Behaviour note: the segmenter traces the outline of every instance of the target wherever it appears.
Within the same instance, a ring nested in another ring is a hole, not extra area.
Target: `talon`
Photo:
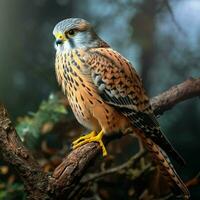
[[[73,149],[74,149],[83,145],[90,142],[98,142],[102,149],[102,153],[104,157],[105,156],[107,155],[107,152],[102,140],[103,136],[103,131],[100,131],[98,135],[96,135],[96,134],[94,131],[86,135],[81,137],[73,142]]]
[[[81,141],[78,143],[72,146],[74,147],[71,148],[75,149],[87,143],[89,143],[88,140],[89,139],[84,139],[86,140]]]
[[[83,140],[87,139],[91,137],[94,137],[96,135],[95,131],[93,131],[89,133],[80,137],[76,140],[72,142],[73,146],[73,148],[74,150],[74,146],[81,142],[81,141],[85,141]]]

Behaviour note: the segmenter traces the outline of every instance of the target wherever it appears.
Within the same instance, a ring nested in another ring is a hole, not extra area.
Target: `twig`
[[[189,188],[199,185],[200,185],[200,172],[198,172],[198,174],[193,178],[185,182],[185,185]],[[166,196],[156,199],[157,200],[165,200],[169,199],[175,195],[172,193],[167,194]]]
[[[130,167],[135,165],[141,157],[143,157],[146,153],[146,151],[143,151],[139,152],[130,158],[129,160],[124,163],[120,165],[106,170],[98,173],[88,174],[86,178],[85,176],[83,180],[81,180],[82,185],[83,184],[84,184],[95,180],[105,176],[108,175],[130,168]]]
[[[155,199],[156,200],[167,200],[174,196],[174,194],[172,193],[170,193],[162,197]]]
[[[171,17],[172,21],[175,25],[178,30],[183,36],[187,36],[187,35],[180,25],[179,24],[176,19],[174,15],[174,13],[168,0],[164,0],[164,5],[165,3],[166,7],[168,10]]]
[[[195,186],[200,185],[200,172],[198,172],[198,174],[193,178],[189,180],[185,183],[188,188]]]

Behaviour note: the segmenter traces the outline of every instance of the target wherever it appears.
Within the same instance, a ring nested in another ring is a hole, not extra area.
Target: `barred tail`
[[[185,200],[191,199],[190,198],[190,194],[186,186],[181,179],[175,170],[168,157],[164,151],[148,137],[147,139],[143,133],[139,133],[138,135],[142,140],[142,141],[147,149],[150,151],[157,162],[161,169],[161,171],[168,181],[170,185],[171,186],[176,188],[180,191],[182,191]]]
[[[180,166],[181,164],[181,166],[186,164],[184,159],[182,157],[174,148],[170,143],[163,133],[162,134],[161,130],[159,130],[161,136],[162,135],[163,137],[159,139],[162,139],[162,141],[160,141],[161,147],[168,155],[169,156],[171,156]]]

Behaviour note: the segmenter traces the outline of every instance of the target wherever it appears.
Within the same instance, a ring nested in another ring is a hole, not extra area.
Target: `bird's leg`
[[[102,129],[96,137],[95,137],[93,141],[96,142],[98,142],[100,145],[102,149],[103,156],[107,156],[107,151],[104,145],[102,140],[103,136],[103,131]]]
[[[73,143],[73,149],[74,149],[83,145],[90,142],[98,142],[100,145],[102,149],[103,156],[106,156],[107,154],[107,152],[102,140],[103,136],[103,132],[102,130],[97,134],[99,135],[94,135],[83,139],[83,141],[82,141],[78,139],[79,140],[78,144],[75,140],[76,144]]]
[[[72,142],[73,146],[74,146],[81,142],[82,141],[83,141],[92,137],[96,136],[96,133],[97,132],[93,131],[89,133],[80,137],[76,140]]]

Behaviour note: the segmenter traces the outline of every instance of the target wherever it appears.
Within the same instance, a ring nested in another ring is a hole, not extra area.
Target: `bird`
[[[57,80],[68,100],[74,114],[79,123],[91,131],[91,132],[79,138],[72,143],[74,149],[90,142],[98,142],[101,148],[103,156],[107,156],[107,151],[103,141],[103,137],[118,133],[125,134],[127,129],[132,130],[140,139],[144,145],[152,154],[168,180],[170,185],[179,189],[185,199],[189,199],[190,195],[188,190],[184,183],[175,170],[168,156],[170,156],[183,166],[184,160],[172,146],[162,131],[154,114],[147,94],[145,90],[141,79],[132,65],[128,60],[115,50],[111,48],[109,44],[99,37],[95,31],[94,27],[86,20],[79,18],[67,18],[57,23],[52,31],[55,38],[55,47],[56,51],[55,62],[55,71]]]

